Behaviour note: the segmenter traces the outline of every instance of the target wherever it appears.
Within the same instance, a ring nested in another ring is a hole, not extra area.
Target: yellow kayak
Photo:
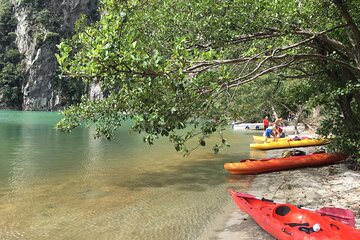
[[[253,138],[255,142],[256,141],[264,142],[266,137],[264,136],[254,136],[253,134]],[[291,139],[287,137],[284,138],[277,138],[277,141],[288,141]],[[273,137],[269,137],[267,140],[267,142],[273,142],[274,138]]]
[[[323,145],[327,144],[331,141],[328,139],[303,139],[301,140],[294,140],[284,141],[280,141],[265,143],[254,143],[250,144],[250,148],[261,150],[277,149],[282,148],[302,147],[310,146]]]

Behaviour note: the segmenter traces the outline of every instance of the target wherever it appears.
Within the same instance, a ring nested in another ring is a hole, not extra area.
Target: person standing
[[[265,131],[269,126],[269,121],[267,116],[266,116],[263,121],[264,129]]]
[[[281,124],[283,119],[281,118],[277,118],[274,123],[274,125],[276,128],[277,130],[279,128]]]
[[[279,134],[280,134],[278,130],[279,130],[281,124],[283,119],[281,118],[277,118],[273,124],[273,133],[277,136]]]
[[[271,126],[273,127],[268,127],[265,131],[265,138],[264,143],[267,143],[267,140],[272,137],[273,137],[273,141],[276,142],[277,140],[277,131],[275,126]]]

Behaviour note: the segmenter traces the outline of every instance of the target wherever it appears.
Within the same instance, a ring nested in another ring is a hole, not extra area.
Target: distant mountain
[[[82,94],[92,91],[91,87],[85,86],[82,82],[59,77],[59,72],[55,55],[57,51],[56,45],[61,39],[72,35],[75,22],[82,14],[86,15],[91,22],[98,18],[98,0],[2,0],[0,4],[0,108],[5,109],[40,110],[52,111],[61,109],[65,106],[79,101]]]

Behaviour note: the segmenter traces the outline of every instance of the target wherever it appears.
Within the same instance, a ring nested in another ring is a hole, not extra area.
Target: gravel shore
[[[356,218],[356,227],[360,230],[360,172],[355,172],[348,169],[344,163],[329,166],[313,168],[306,168],[288,171],[270,173],[258,175],[254,178],[247,192],[258,197],[263,197],[281,202],[287,202],[293,204],[315,209],[327,206],[346,208],[353,210]],[[205,233],[200,239],[233,240],[237,239],[252,240],[270,240],[274,238],[266,232],[261,229],[248,215],[241,212],[233,202],[229,202],[229,205],[225,206],[222,216],[217,219],[216,226],[213,231]],[[237,187],[234,182],[235,190],[244,191],[241,187]]]

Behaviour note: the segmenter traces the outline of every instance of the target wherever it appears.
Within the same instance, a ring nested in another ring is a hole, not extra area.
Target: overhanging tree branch
[[[279,77],[286,79],[294,79],[307,78],[317,76],[322,74],[325,72],[321,71],[323,72],[310,73],[308,74],[292,75],[288,75],[278,74]]]
[[[340,48],[338,49],[344,53],[342,54],[347,54],[351,50],[346,49],[345,45],[338,41],[333,40],[324,35],[327,33],[346,26],[347,25],[341,25],[322,31],[318,33],[313,33],[302,30],[298,30],[294,32],[296,34],[310,36],[309,38],[305,39],[294,44],[270,50],[266,50],[251,57],[242,57],[234,59],[220,60],[199,62],[183,72],[188,73],[198,73],[209,70],[214,67],[226,64],[239,64],[244,62],[248,62],[260,59],[262,55],[269,55],[274,56],[275,53],[283,52],[305,45],[310,42],[317,38],[324,36],[323,40],[334,46]],[[256,34],[249,37],[251,38],[256,36]]]
[[[343,28],[347,26],[347,24],[343,24],[345,25],[340,25],[324,31],[316,34],[312,32],[301,29],[294,32],[298,35],[312,36],[318,41],[328,45],[341,54],[349,58],[349,59],[353,58],[353,52],[346,45],[339,41],[335,39],[329,37],[326,33],[328,33],[338,29]]]
[[[343,0],[333,0],[333,2],[338,9],[340,13],[345,20],[348,24],[354,36],[355,43],[357,51],[357,59],[359,59],[360,57],[360,31],[357,25],[356,24]]]
[[[360,68],[353,66],[350,63],[335,59],[328,56],[323,55],[319,54],[295,54],[294,57],[298,59],[309,59],[325,60],[336,64],[346,68],[357,74],[360,74]]]
[[[333,0],[334,4],[336,5],[339,10],[341,14],[349,25],[349,26],[353,33],[357,43],[357,46],[360,46],[360,31],[354,20],[351,15],[348,9],[343,0]]]

